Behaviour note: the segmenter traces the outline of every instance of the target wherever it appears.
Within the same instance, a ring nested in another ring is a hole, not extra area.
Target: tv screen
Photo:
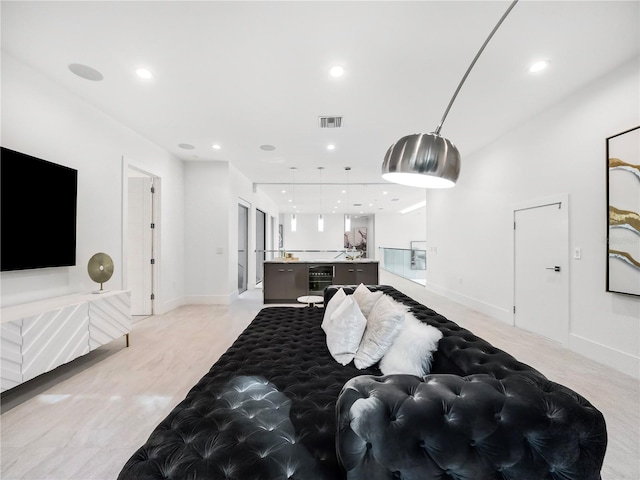
[[[0,147],[0,255],[1,271],[23,270],[48,267],[71,266],[76,263],[77,170],[50,162],[2,147]]]

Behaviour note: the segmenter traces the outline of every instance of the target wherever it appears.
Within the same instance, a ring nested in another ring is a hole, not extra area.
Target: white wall
[[[191,161],[185,163],[185,262],[187,303],[206,304],[229,304],[237,298],[238,228],[238,204],[240,199],[249,204],[248,289],[255,286],[255,208],[265,211],[268,216],[278,216],[277,205],[258,187],[254,193],[252,182],[227,162],[209,162]]]
[[[288,213],[283,215],[283,226],[284,231],[283,235],[284,239],[283,243],[285,250],[289,251],[302,250],[323,250],[340,251],[344,250],[344,216],[341,214],[324,214],[324,232],[319,232],[317,226],[318,218],[318,214],[297,214],[297,227],[296,232],[291,232],[291,214]],[[300,259],[327,258],[334,258],[338,253],[326,254],[320,254],[312,253],[310,257]]]
[[[377,247],[388,248],[410,249],[410,241],[425,241],[427,237],[425,208],[420,209],[406,214],[378,213],[375,217],[375,229],[376,243]],[[376,258],[380,257],[379,249],[376,253]]]
[[[237,205],[240,200],[250,204],[249,213],[248,243],[249,257],[247,273],[247,286],[249,290],[255,287],[256,279],[256,208],[266,213],[266,239],[272,238],[270,217],[278,217],[279,209],[276,203],[259,187],[254,188],[253,182],[237,170],[234,166],[230,164],[230,211],[237,212]],[[237,275],[238,253],[238,217],[236,213],[229,217],[229,240],[230,244],[229,255],[229,273],[228,280],[230,291],[236,291],[238,280]],[[270,245],[269,240],[266,245]]]
[[[160,301],[155,308],[159,314],[171,307],[172,299],[182,298],[183,260],[183,171],[181,162],[148,140],[99,111],[29,67],[3,52],[2,57],[2,131],[2,146],[77,169],[78,175],[77,246],[76,266],[13,272],[3,272],[0,276],[2,291],[1,301],[4,306],[95,289],[95,285],[88,276],[86,266],[89,259],[95,252],[106,252],[113,258],[115,265],[114,276],[105,286],[111,289],[126,288],[123,277],[123,191],[123,157],[133,164],[162,178],[162,197],[160,231],[162,251],[158,264],[162,271],[162,282],[155,295]],[[43,242],[51,232],[43,232]]]
[[[640,124],[639,62],[636,58],[514,130],[477,153],[463,158],[461,175],[457,186],[449,190],[428,192],[427,197],[428,284],[430,288],[507,322],[512,323],[513,287],[513,208],[516,204],[557,194],[569,194],[570,246],[582,248],[582,259],[570,261],[570,319],[569,348],[634,376],[640,376],[640,298],[605,293],[606,237],[606,177],[605,138]]]
[[[191,162],[185,162],[185,290],[187,294],[187,303],[228,303],[232,290],[228,287],[229,265],[229,217],[237,214],[237,206],[230,210],[229,199],[230,194],[229,167],[227,162]]]

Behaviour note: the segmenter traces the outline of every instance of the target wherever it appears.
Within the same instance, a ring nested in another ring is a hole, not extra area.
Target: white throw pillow
[[[326,333],[326,326],[332,314],[341,304],[347,296],[342,287],[334,295],[330,300],[326,306],[321,327]]]
[[[374,364],[380,360],[386,352],[400,332],[405,316],[405,311],[399,309],[388,295],[383,295],[376,303],[367,319],[366,328],[354,359],[355,366],[360,369],[366,368]]]
[[[364,316],[368,318],[374,306],[378,300],[385,294],[381,291],[373,292],[368,289],[362,282],[354,291],[353,295],[361,310]]]
[[[346,365],[353,360],[360,343],[367,324],[367,321],[352,296],[348,295],[334,312],[330,316],[325,329],[326,335],[327,346],[333,358],[342,365]]]
[[[433,354],[437,349],[439,340],[444,336],[440,330],[417,319],[411,314],[407,312],[401,331],[380,361],[379,367],[383,374],[409,374],[421,377],[430,373]]]

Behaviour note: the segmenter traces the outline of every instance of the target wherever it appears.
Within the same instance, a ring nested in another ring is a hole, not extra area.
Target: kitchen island
[[[297,303],[297,297],[308,295],[322,295],[325,287],[329,285],[358,285],[362,282],[366,285],[378,285],[378,273],[379,261],[371,259],[343,260],[324,260],[304,261],[278,260],[264,261],[263,291],[264,303]]]

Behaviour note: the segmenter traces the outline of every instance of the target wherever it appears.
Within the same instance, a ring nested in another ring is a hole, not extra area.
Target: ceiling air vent
[[[319,128],[341,128],[343,116],[319,116]]]

